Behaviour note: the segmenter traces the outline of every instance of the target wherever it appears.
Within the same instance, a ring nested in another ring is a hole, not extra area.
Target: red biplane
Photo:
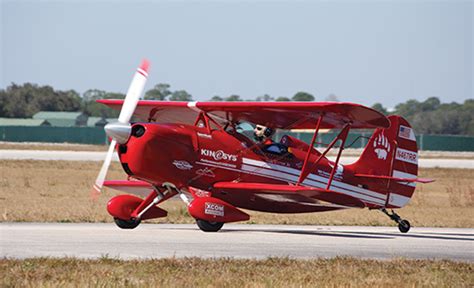
[[[120,228],[134,229],[143,220],[168,216],[167,212],[157,206],[162,202],[176,195],[180,196],[186,204],[190,215],[195,218],[200,229],[208,232],[220,230],[224,223],[248,220],[250,216],[238,208],[275,213],[299,213],[328,211],[350,208],[365,208],[381,210],[397,223],[400,231],[406,233],[410,228],[410,223],[387,209],[400,208],[408,203],[415,189],[416,182],[428,183],[432,180],[417,178],[418,164],[417,146],[414,132],[407,121],[399,116],[386,116],[368,107],[351,103],[307,102],[177,102],[139,100],[147,78],[148,62],[144,61],[135,74],[125,100],[101,100],[97,101],[117,110],[121,110],[118,122],[105,125],[106,134],[112,139],[106,159],[94,187],[95,191],[100,191],[103,185],[129,193],[111,198],[106,207]],[[244,128],[259,124],[274,129],[315,129],[310,145],[286,134],[279,142],[263,144],[253,141]],[[339,161],[350,129],[376,129],[357,162],[343,166]],[[116,148],[121,165],[129,177],[127,181],[104,181],[113,153]],[[313,147],[320,129],[338,129],[339,133],[323,152]],[[338,149],[337,157],[332,161],[326,157],[328,150]],[[128,123],[133,115],[144,122]]]

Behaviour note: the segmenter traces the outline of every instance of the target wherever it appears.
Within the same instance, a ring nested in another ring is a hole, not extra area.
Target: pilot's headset
[[[271,137],[273,135],[274,131],[272,128],[268,127],[265,128],[263,133],[265,137]]]

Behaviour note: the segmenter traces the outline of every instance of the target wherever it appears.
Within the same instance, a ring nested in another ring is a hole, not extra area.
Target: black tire
[[[114,218],[114,220],[117,226],[122,229],[133,229],[137,227],[140,224],[141,220],[135,220],[137,219],[131,220],[123,220],[118,218]]]
[[[198,226],[202,231],[207,232],[216,232],[220,230],[223,227],[224,223],[222,222],[211,222],[204,220],[196,219],[196,222]]]
[[[411,226],[409,222],[406,220],[401,220],[399,223],[398,227],[400,232],[402,233],[406,233],[410,230]]]

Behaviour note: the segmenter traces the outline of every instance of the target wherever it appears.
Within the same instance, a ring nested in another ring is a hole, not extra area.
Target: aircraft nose
[[[122,144],[126,143],[128,140],[131,134],[131,125],[118,122],[114,122],[116,123],[111,123],[107,124],[104,128],[107,135],[113,139],[117,141],[117,143]]]

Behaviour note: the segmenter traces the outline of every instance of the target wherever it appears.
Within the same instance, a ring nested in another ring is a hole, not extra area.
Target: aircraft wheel
[[[411,226],[409,222],[406,220],[401,220],[399,223],[398,227],[400,232],[405,233],[406,233],[410,230]]]
[[[135,220],[137,219],[131,220],[123,220],[118,218],[114,218],[114,220],[117,226],[122,229],[133,229],[137,227],[140,224],[141,220]]]
[[[207,232],[216,232],[220,230],[224,224],[223,222],[211,222],[203,220],[197,219],[196,218],[196,222],[198,226],[202,231]]]

